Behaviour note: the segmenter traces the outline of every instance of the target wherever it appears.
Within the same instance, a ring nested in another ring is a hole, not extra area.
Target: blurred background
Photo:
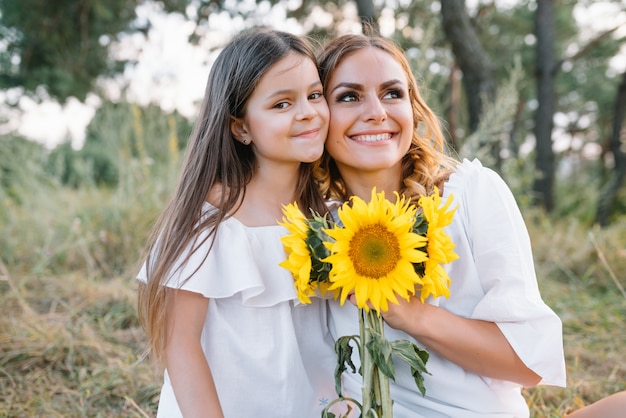
[[[451,150],[462,158],[478,158],[502,175],[513,191],[527,222],[535,252],[535,265],[544,299],[563,319],[569,385],[566,389],[545,387],[524,390],[534,417],[556,417],[626,387],[626,215],[626,1],[558,0],[443,0],[439,1],[377,0],[335,1],[281,0],[0,0],[0,308],[0,417],[154,417],[163,371],[144,357],[145,339],[137,321],[135,276],[147,233],[171,193],[213,59],[234,34],[255,26],[268,26],[310,37],[317,45],[340,34],[375,30],[399,43],[405,50],[426,99],[443,121]]]

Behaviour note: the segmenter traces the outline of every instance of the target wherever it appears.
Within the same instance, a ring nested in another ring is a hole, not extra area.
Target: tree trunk
[[[554,19],[553,0],[538,0],[535,15],[536,55],[536,70],[538,107],[535,116],[536,158],[536,166],[533,190],[535,203],[542,206],[549,212],[554,209],[553,184],[554,180],[554,156],[552,145],[553,118],[555,106],[555,79],[557,68],[557,64],[554,51],[554,40],[553,23]]]
[[[441,0],[441,8],[443,27],[447,39],[451,44],[454,55],[463,75],[463,84],[467,97],[467,101],[470,133],[475,131],[478,127],[483,108],[482,99],[494,100],[496,91],[495,82],[493,72],[493,66],[490,59],[484,50],[466,12],[464,0]]]
[[[372,0],[356,0],[358,14],[362,25],[363,33],[367,35],[371,34],[375,35],[379,34],[379,28],[376,14],[374,6]]]
[[[461,88],[461,77],[459,77],[461,72],[458,65],[454,64],[451,68],[448,80],[449,90],[449,107],[446,111],[446,120],[448,127],[449,142],[452,149],[458,152],[460,148],[457,137],[457,130],[460,124],[459,123]]]
[[[622,151],[620,137],[626,111],[626,72],[624,72],[621,84],[619,85],[615,102],[613,124],[610,142],[610,148],[613,154],[615,163],[614,173],[599,199],[598,208],[596,214],[596,222],[603,226],[608,225],[612,207],[621,186],[626,176],[626,154]]]

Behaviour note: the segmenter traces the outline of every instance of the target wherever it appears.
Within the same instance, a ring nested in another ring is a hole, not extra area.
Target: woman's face
[[[378,173],[397,177],[397,181],[401,181],[402,172],[401,161],[409,149],[414,131],[412,110],[409,94],[407,76],[401,65],[392,55],[377,48],[368,48],[357,51],[348,56],[336,67],[329,80],[328,87],[325,93],[331,114],[326,149],[333,158],[345,181],[350,185],[352,178],[356,179],[368,172],[374,174]]]

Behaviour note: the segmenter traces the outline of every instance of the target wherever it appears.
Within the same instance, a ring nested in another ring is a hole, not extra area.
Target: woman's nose
[[[387,115],[386,110],[381,101],[377,96],[368,96],[364,102],[363,120],[367,121],[382,122],[387,119]]]

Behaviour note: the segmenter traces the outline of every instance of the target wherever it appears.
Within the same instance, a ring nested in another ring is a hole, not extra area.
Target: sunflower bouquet
[[[429,354],[408,340],[388,341],[384,335],[383,319],[380,313],[388,310],[389,302],[398,303],[398,297],[408,299],[415,294],[423,301],[428,297],[449,296],[450,279],[441,265],[457,258],[452,241],[443,228],[451,223],[455,210],[450,208],[452,196],[442,205],[442,199],[436,187],[432,195],[419,198],[417,207],[396,193],[396,202],[392,203],[373,188],[369,204],[354,196],[337,210],[335,223],[313,212],[308,219],[295,204],[285,205],[282,225],[291,233],[281,239],[289,257],[279,265],[292,272],[299,301],[309,303],[312,295],[331,293],[343,305],[350,294],[354,294],[359,313],[360,336],[343,336],[336,341],[335,350],[339,356],[335,376],[335,386],[338,398],[325,408],[322,417],[335,417],[328,409],[336,402],[347,401],[359,406],[363,418],[392,418],[392,406],[389,379],[396,379],[392,354],[410,364],[417,388],[425,395],[423,374],[428,373],[426,366]],[[343,397],[341,374],[349,368],[356,374],[356,368],[351,359],[352,343],[358,348],[361,364],[359,372],[363,376],[362,403]]]

